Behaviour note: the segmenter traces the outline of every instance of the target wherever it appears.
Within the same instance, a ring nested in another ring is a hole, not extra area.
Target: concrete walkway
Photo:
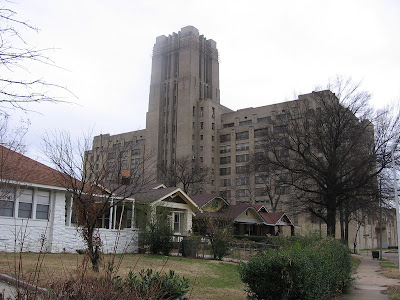
[[[367,256],[363,255],[362,258],[361,263],[358,268],[356,273],[353,275],[354,281],[349,294],[344,295],[339,299],[344,300],[354,299],[371,300],[389,300],[389,298],[384,292],[387,288],[388,285],[400,285],[400,280],[387,278],[379,273],[379,271],[381,268],[380,261],[376,259],[372,259],[371,255]]]

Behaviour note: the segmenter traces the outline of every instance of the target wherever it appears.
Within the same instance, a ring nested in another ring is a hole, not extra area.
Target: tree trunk
[[[339,208],[339,219],[340,223],[341,239],[344,240],[345,238],[345,227],[344,214],[342,204]]]
[[[327,209],[327,236],[335,237],[336,229],[336,209],[332,207],[328,206]]]
[[[344,214],[344,222],[345,228],[344,232],[345,234],[344,239],[346,242],[346,244],[348,244],[349,236],[349,226],[350,218],[348,209],[346,207]]]

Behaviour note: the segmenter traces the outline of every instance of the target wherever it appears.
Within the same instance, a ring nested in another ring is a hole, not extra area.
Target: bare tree
[[[210,172],[209,168],[205,166],[199,161],[195,160],[188,156],[184,156],[176,159],[175,163],[169,166],[161,165],[160,164],[159,168],[165,180],[165,184],[169,186],[177,186],[181,185],[183,190],[186,194],[195,195],[199,192],[208,181],[209,176]]]
[[[360,201],[366,206],[377,199],[377,175],[390,163],[390,144],[398,133],[399,125],[399,115],[391,116],[389,110],[373,111],[368,104],[370,96],[367,92],[360,90],[360,85],[338,77],[334,83],[327,86],[327,90],[321,90],[312,93],[310,97],[290,102],[286,105],[284,112],[276,115],[268,128],[265,139],[266,150],[265,155],[259,156],[259,161],[272,166],[290,174],[291,180],[287,182],[294,188],[294,194],[297,198],[297,204],[317,217],[322,219],[327,225],[327,234],[334,236],[338,209]]]
[[[14,159],[13,152],[22,153],[26,150],[23,141],[25,135],[29,124],[22,122],[20,126],[14,128],[10,128],[8,120],[9,120],[9,116],[0,112],[0,215],[5,215],[10,216],[12,213],[12,203],[10,200],[14,198],[15,188],[14,181],[19,168],[22,162]],[[23,178],[20,178],[23,182]]]
[[[71,193],[75,206],[80,231],[87,247],[87,251],[94,270],[98,271],[99,265],[101,242],[98,232],[98,228],[104,226],[108,229],[108,223],[104,221],[104,217],[111,208],[117,209],[117,206],[143,189],[153,177],[149,172],[143,172],[150,159],[144,157],[140,163],[130,165],[125,154],[130,149],[122,147],[106,144],[96,153],[89,152],[91,139],[87,136],[81,139],[74,140],[69,133],[64,131],[44,136],[43,142],[43,151],[50,161],[64,176],[60,177],[60,185]],[[116,229],[120,229],[122,220],[129,219],[128,212],[129,207],[125,210],[123,205],[119,217],[114,222]]]
[[[60,97],[52,96],[53,89],[66,89],[56,84],[48,82],[40,78],[28,79],[31,75],[28,71],[28,64],[35,63],[45,64],[54,66],[54,62],[46,55],[49,49],[36,49],[29,46],[21,34],[25,30],[38,31],[38,29],[26,22],[19,19],[16,12],[8,8],[1,4],[0,11],[0,108],[4,113],[10,109],[18,109],[27,110],[26,104],[29,103],[53,102],[51,103],[66,102]]]

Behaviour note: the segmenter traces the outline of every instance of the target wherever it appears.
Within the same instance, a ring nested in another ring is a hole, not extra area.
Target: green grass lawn
[[[382,258],[381,262],[381,274],[389,278],[400,279],[400,274],[398,266],[388,259],[386,258]],[[388,288],[387,293],[391,300],[392,299],[400,299],[400,286],[388,286]]]
[[[190,280],[191,289],[187,295],[191,299],[246,299],[245,286],[240,279],[238,271],[238,264],[233,263],[210,260],[193,259],[180,257],[169,257],[154,255],[132,254],[125,254],[118,269],[116,275],[126,275],[131,270],[138,272],[142,269],[152,268],[155,271],[167,272],[171,269],[177,274],[185,277]],[[77,270],[85,266],[83,262],[85,255],[71,254],[45,254],[43,258],[43,262],[39,273],[37,270],[38,254],[32,253],[22,253],[21,258],[23,276],[27,281],[32,280],[34,274],[38,274],[39,280],[39,284],[45,287],[50,285],[52,281],[67,278],[77,273]],[[14,276],[15,262],[20,263],[19,256],[14,257],[14,253],[0,253],[0,272]],[[102,273],[106,268],[114,257],[111,255],[105,255],[102,264]],[[97,276],[88,268],[84,271],[93,276]],[[115,255],[115,266],[117,266],[120,255]]]

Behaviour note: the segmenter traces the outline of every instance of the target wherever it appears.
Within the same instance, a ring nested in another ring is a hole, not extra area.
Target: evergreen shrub
[[[246,283],[248,287],[247,291],[250,299],[281,299],[285,300],[304,299],[327,299],[333,295],[341,291],[350,283],[351,269],[351,258],[349,249],[338,241],[330,238],[322,239],[310,238],[298,239],[290,239],[285,245],[278,249],[270,249],[250,259],[248,263],[241,265],[240,270],[241,279]]]

